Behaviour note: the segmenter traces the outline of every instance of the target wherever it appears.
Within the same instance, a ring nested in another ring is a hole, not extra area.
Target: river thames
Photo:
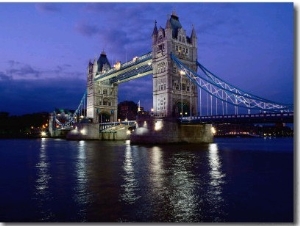
[[[215,138],[214,143],[208,144],[132,145],[124,141],[113,142],[93,141],[69,141],[62,139],[41,138],[43,139],[0,139],[0,169],[1,173],[0,200],[0,222],[188,222],[294,222],[294,149],[293,138]]]

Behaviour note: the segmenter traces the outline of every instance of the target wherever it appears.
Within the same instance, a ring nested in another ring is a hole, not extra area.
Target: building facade
[[[160,27],[158,30],[156,23],[152,34],[152,51],[153,83],[153,104],[154,114],[160,117],[175,117],[196,115],[198,107],[197,106],[198,93],[197,88],[188,78],[188,77],[181,72],[172,61],[170,57],[170,53],[174,54],[186,65],[193,70],[197,71],[196,59],[197,61],[197,38],[194,28],[193,28],[190,36],[187,35],[180,22],[179,17],[173,12],[169,19],[167,20],[165,28]]]
[[[94,79],[97,76],[99,76],[112,68],[108,60],[105,52],[103,51],[100,55],[98,59],[93,62],[89,62],[88,68],[87,79],[87,118],[92,118],[94,123],[102,122],[117,121],[117,116],[118,94],[118,84],[112,84],[107,80],[101,82]]]

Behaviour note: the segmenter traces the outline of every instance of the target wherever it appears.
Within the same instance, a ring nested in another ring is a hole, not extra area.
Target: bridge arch
[[[112,114],[107,111],[102,111],[98,113],[98,118],[100,123],[103,123],[112,121],[111,118],[112,118]]]
[[[172,116],[177,118],[182,117],[186,117],[191,116],[191,112],[190,103],[189,101],[183,101],[180,100],[176,101],[176,102],[173,107]]]

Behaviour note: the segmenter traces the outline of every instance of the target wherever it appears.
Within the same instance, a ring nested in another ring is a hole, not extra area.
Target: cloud
[[[113,3],[89,3],[85,6],[85,10],[88,12],[97,13],[104,13],[115,10],[115,7],[117,7],[117,4]]]
[[[36,5],[35,5],[37,10],[41,12],[57,12],[61,11],[59,7],[58,8],[58,4],[50,3],[36,3]]]
[[[45,111],[51,112],[57,107],[69,109],[76,109],[85,91],[86,81],[82,79],[74,78],[54,78],[49,81],[48,79],[30,80],[0,80],[0,94],[1,98],[0,107],[0,111],[4,111],[9,112],[14,115],[19,115],[29,113]],[[12,103],[14,104],[7,104]],[[1,79],[1,73],[0,76]]]
[[[31,65],[18,62],[12,60],[8,60],[9,68],[5,69],[5,74],[4,72],[0,72],[1,78],[2,80],[6,79],[23,80],[32,80],[43,79],[48,78],[46,79],[51,79],[55,77],[60,77],[81,78],[85,78],[85,74],[82,72],[74,71],[72,70],[72,66],[70,64],[66,64],[56,65],[55,67],[51,68],[41,69]]]
[[[99,33],[100,29],[95,25],[85,24],[87,23],[82,22],[75,24],[75,30],[79,33],[85,36],[86,36],[90,37],[95,35]]]
[[[2,72],[0,72],[0,82],[1,80],[4,81],[12,80],[12,77],[7,75]]]
[[[31,78],[32,78],[32,76],[36,78],[39,77],[42,72],[33,68],[33,67],[27,64],[23,65],[19,64],[17,64],[18,68],[12,67],[11,68],[7,70],[7,74],[8,74],[13,77],[21,77],[26,78],[24,77]],[[14,63],[13,65],[15,65]]]
[[[10,67],[14,67],[15,65],[19,65],[20,63],[20,62],[12,60],[8,60],[8,65],[9,63]]]
[[[84,72],[73,71],[71,65],[62,63],[51,68],[42,69],[38,69],[31,65],[19,62],[13,60],[9,60],[6,69],[0,71],[0,94],[1,98],[0,105],[0,111],[4,111],[9,112],[14,115],[17,115],[36,112],[47,111],[51,112],[54,108],[58,107],[70,109],[76,109],[86,89],[86,80]]]

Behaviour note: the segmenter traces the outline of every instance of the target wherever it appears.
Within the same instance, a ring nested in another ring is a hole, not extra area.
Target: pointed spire
[[[105,49],[103,49],[100,55],[105,55],[106,57],[106,52],[103,50]]]
[[[166,29],[171,29],[172,27],[170,20],[171,19],[167,19],[166,25]]]
[[[155,19],[155,24],[152,35],[157,35],[158,31],[157,26],[157,22]]]
[[[194,25],[192,25],[192,30],[191,37],[192,39],[197,38],[195,30]]]

